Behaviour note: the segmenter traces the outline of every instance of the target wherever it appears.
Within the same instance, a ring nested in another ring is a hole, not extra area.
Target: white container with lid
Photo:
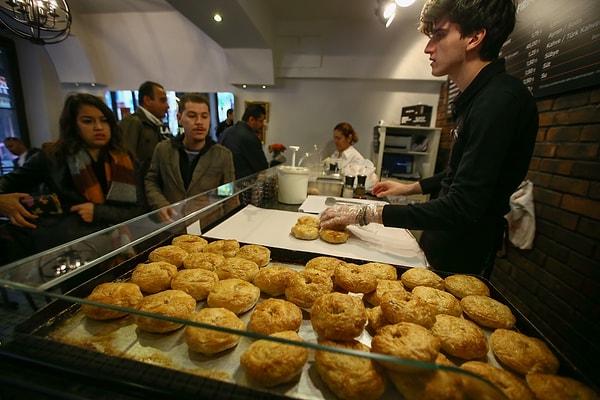
[[[277,168],[278,176],[278,201],[285,204],[299,204],[303,203],[307,196],[308,183],[309,177],[309,169],[305,167],[285,166],[281,166]]]

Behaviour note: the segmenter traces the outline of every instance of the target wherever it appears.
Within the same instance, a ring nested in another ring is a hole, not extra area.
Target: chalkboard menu
[[[502,48],[500,56],[505,58],[507,70],[510,74],[520,77],[535,97],[542,97],[589,86],[600,84],[600,0],[519,0],[516,27]]]

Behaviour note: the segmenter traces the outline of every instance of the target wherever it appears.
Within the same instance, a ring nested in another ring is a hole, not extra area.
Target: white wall
[[[277,143],[301,146],[299,153],[311,151],[315,143],[322,148],[332,139],[333,127],[340,122],[349,122],[359,134],[359,141],[355,147],[365,156],[370,158],[371,152],[372,130],[379,120],[383,120],[387,123],[399,124],[402,107],[421,103],[433,106],[433,124],[434,126],[441,83],[436,81],[404,81],[313,79],[286,79],[278,83],[282,86],[274,89],[249,89],[236,91],[236,119],[240,119],[243,112],[244,101],[269,101],[269,121],[266,136],[265,152],[268,144]],[[291,161],[290,153],[286,152],[286,157]]]

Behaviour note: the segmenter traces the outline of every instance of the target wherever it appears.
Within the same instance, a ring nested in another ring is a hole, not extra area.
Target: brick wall
[[[498,258],[491,278],[492,284],[540,330],[543,335],[597,385],[600,380],[600,231],[600,85],[538,100],[540,123],[536,145],[527,178],[534,183],[536,222],[536,236],[532,250],[520,250],[509,244],[505,258]],[[447,88],[443,86],[438,107],[437,125],[443,128],[437,165],[437,169],[443,168],[447,161],[450,149],[452,121],[446,118]]]

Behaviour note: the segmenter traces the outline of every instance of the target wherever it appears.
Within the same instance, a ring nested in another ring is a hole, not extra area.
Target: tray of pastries
[[[237,387],[272,397],[342,399],[418,399],[507,398],[512,399],[599,398],[583,377],[578,376],[574,367],[484,278],[468,275],[452,275],[426,269],[401,267],[393,265],[241,243],[236,240],[206,238],[182,233],[94,278],[51,303],[17,328],[18,335],[33,343],[54,344],[68,359],[60,368],[73,364],[77,369],[98,368],[100,361],[120,366],[120,378],[143,386],[161,385],[161,380],[137,373],[140,364],[165,373],[178,383],[177,390],[192,392],[208,384],[220,391]]]

